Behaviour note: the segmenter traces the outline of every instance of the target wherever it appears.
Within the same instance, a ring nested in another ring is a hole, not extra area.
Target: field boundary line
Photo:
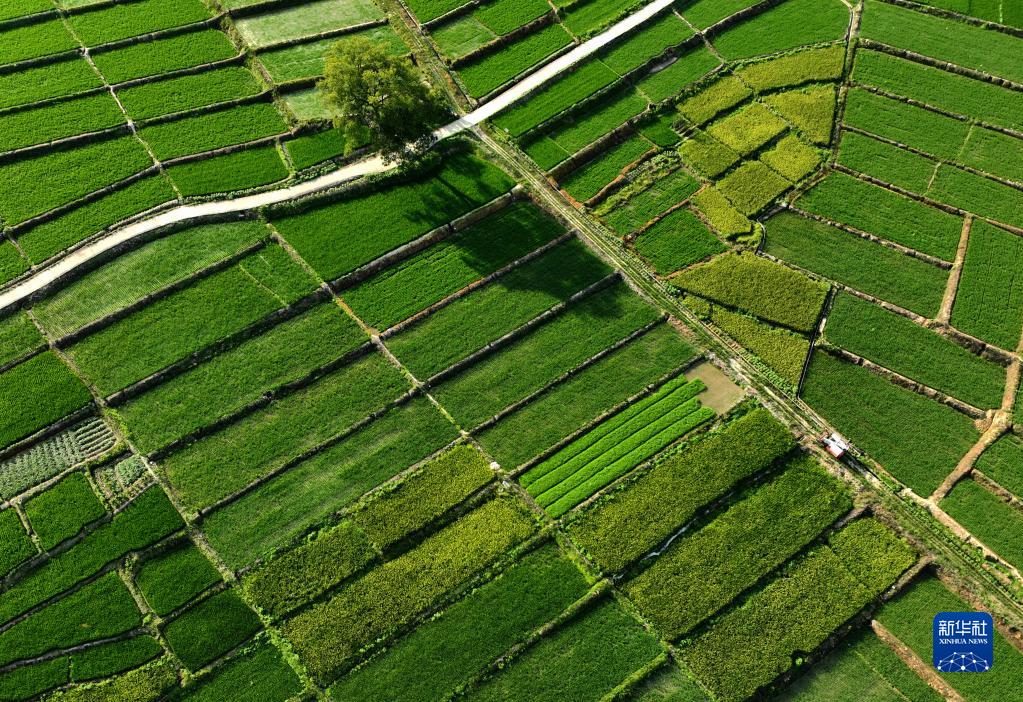
[[[947,280],[946,287],[939,312],[935,319],[938,324],[949,325],[952,310],[956,297],[965,259],[968,243],[973,221],[972,215],[967,215],[964,220],[954,262]]]
[[[883,644],[894,652],[908,669],[944,698],[948,702],[965,702],[964,698],[949,685],[926,663],[911,649],[893,634],[876,619],[872,619],[870,625],[874,633]]]

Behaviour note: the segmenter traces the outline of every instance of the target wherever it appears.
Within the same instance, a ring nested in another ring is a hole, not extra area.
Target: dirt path
[[[374,155],[327,174],[289,187],[244,197],[176,207],[150,218],[115,230],[59,259],[0,292],[0,313],[36,293],[62,280],[78,269],[115,248],[164,227],[207,216],[241,212],[292,200],[335,187],[356,178],[384,172],[394,167],[383,163],[379,156]],[[642,24],[672,4],[672,0],[656,0],[521,80],[477,109],[436,130],[434,135],[438,141],[474,127],[505,109],[581,61],[585,60],[608,44]]]
[[[940,309],[935,321],[945,325],[949,324],[950,318],[958,287],[968,245],[969,236],[973,220],[972,215],[967,215],[964,220],[961,235],[952,269],[948,277],[947,282]]]
[[[906,666],[949,702],[964,702],[963,697],[946,683],[938,674],[931,665],[924,661],[911,649],[888,630],[879,621],[871,620],[871,626],[878,638],[896,653]]]

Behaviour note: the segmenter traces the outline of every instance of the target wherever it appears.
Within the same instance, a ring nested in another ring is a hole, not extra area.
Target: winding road
[[[247,196],[174,207],[149,218],[115,229],[43,267],[0,292],[0,313],[58,282],[102,255],[130,241],[167,226],[205,217],[246,211],[303,197],[332,188],[359,177],[381,173],[393,168],[393,164],[386,166],[377,154],[346,165],[335,171],[288,187]],[[525,77],[475,110],[435,130],[434,135],[438,141],[465,131],[492,117],[610,43],[647,21],[672,4],[673,0],[655,0],[637,11],[543,67]]]

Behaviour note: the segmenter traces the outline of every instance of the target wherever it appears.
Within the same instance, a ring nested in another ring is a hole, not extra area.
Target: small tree
[[[353,38],[335,43],[325,55],[325,73],[319,84],[325,103],[334,114],[334,125],[343,132],[346,142],[346,154],[365,142],[381,153],[385,161],[404,160],[428,145],[432,141],[431,131],[451,114],[440,93],[428,86],[408,59],[389,55],[373,42],[364,38]]]

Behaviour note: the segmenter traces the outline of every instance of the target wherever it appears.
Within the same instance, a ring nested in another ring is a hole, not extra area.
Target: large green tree
[[[328,108],[333,112],[335,125],[344,133],[347,153],[360,144],[368,144],[383,155],[385,161],[405,160],[432,142],[431,130],[448,118],[450,112],[441,94],[426,83],[420,73],[407,58],[388,55],[380,46],[365,38],[354,38],[337,42],[329,49],[325,57],[325,72],[319,87]]]

